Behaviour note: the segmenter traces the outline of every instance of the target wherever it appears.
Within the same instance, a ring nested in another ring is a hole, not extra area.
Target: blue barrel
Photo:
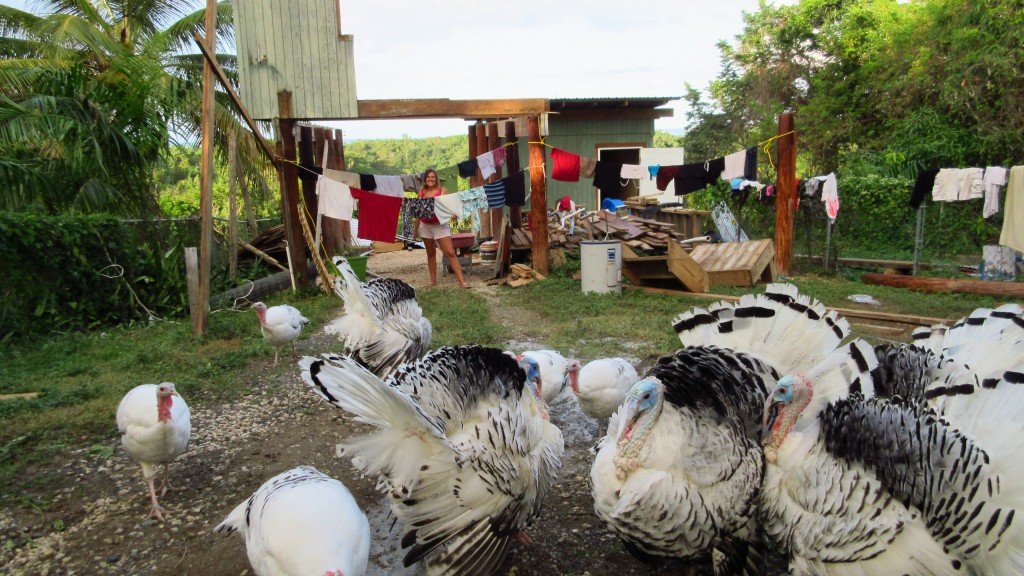
[[[623,202],[620,200],[612,198],[605,198],[602,203],[602,209],[610,212],[615,213],[617,209],[625,206]]]

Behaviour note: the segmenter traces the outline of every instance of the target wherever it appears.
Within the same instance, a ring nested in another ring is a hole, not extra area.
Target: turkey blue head
[[[617,442],[619,446],[642,446],[662,410],[664,402],[664,386],[658,378],[652,377],[647,377],[635,383],[627,395],[623,404],[624,410],[619,421],[619,429]]]
[[[540,367],[537,361],[524,355],[516,356],[517,363],[526,375],[525,386],[533,396],[538,405],[544,419],[549,419],[547,405],[541,393],[541,388]]]
[[[765,448],[765,456],[769,462],[775,462],[777,455],[777,450],[792,428],[803,409],[809,404],[813,395],[813,386],[810,380],[801,374],[785,376],[779,380],[776,387],[766,400],[763,411],[763,423],[767,430],[767,434],[762,442]]]

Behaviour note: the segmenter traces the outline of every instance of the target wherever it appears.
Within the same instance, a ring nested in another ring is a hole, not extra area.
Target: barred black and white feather
[[[335,256],[334,263],[340,273],[335,279],[334,291],[346,303],[343,314],[331,322],[324,330],[329,334],[336,335],[343,343],[348,354],[381,378],[391,376],[402,363],[421,357],[428,350],[432,335],[432,325],[422,314],[422,310],[416,300],[415,288],[400,280],[388,278],[374,279],[366,284],[361,283],[348,262],[342,256]]]
[[[247,499],[238,505],[214,531],[218,533],[239,533],[246,544],[247,556],[257,576],[323,574],[341,573],[347,576],[360,576],[366,572],[371,538],[368,520],[347,488],[340,482],[311,467],[300,466],[269,479]]]
[[[378,487],[390,495],[392,512],[407,528],[402,541],[406,566],[426,558],[430,574],[491,574],[500,567],[513,540],[539,513],[543,499],[557,477],[564,446],[560,431],[543,418],[539,400],[525,384],[525,375],[514,359],[498,350],[476,346],[442,348],[400,368],[392,379],[384,382],[347,357],[329,356],[324,359],[303,358],[303,379],[325,400],[356,415],[356,419],[378,427],[373,433],[345,441],[344,450],[359,470],[379,478]]]

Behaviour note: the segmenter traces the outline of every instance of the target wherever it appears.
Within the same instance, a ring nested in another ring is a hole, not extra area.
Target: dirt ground
[[[193,437],[188,451],[171,465],[172,480],[184,490],[170,493],[160,501],[173,514],[165,524],[143,519],[150,507],[139,468],[118,445],[110,459],[99,458],[86,447],[70,450],[49,469],[34,470],[59,476],[53,506],[39,514],[27,508],[0,510],[0,542],[10,542],[0,550],[0,574],[177,574],[238,575],[251,573],[240,537],[215,535],[210,531],[265,480],[296,465],[311,465],[341,480],[351,490],[369,518],[374,538],[368,574],[423,574],[422,567],[401,568],[401,526],[392,527],[385,500],[373,490],[373,479],[359,477],[346,459],[335,457],[335,445],[342,439],[365,430],[342,411],[320,401],[301,381],[298,370],[270,370],[269,347],[264,370],[256,371],[249,396],[219,405],[192,403]],[[566,447],[560,479],[546,498],[544,510],[531,529],[532,546],[515,545],[503,573],[511,575],[552,574],[678,574],[682,567],[672,562],[653,569],[634,560],[594,514],[588,479],[596,422],[582,414],[570,390],[566,390],[551,404],[552,421],[562,429]],[[423,250],[373,255],[368,270],[384,276],[401,278],[421,289],[428,283]],[[510,326],[527,321],[521,312],[504,308],[495,289],[484,285],[485,269],[475,262],[467,277],[472,289],[490,299],[494,319]],[[299,341],[299,353],[315,355],[338,347],[315,326],[310,337]],[[510,342],[507,348],[516,350],[545,348],[543,342]],[[451,275],[439,275],[439,285],[457,287],[456,279]],[[53,524],[58,518],[64,524],[61,531]]]

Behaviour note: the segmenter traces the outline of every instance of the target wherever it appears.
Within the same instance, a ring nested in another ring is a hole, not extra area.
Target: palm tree
[[[54,213],[104,211],[125,214],[144,214],[156,208],[153,165],[167,152],[172,139],[194,140],[198,137],[203,61],[194,44],[193,33],[203,30],[205,9],[187,12],[187,3],[180,0],[36,0],[33,14],[0,4],[0,186],[8,192],[0,197],[0,209]],[[220,93],[215,113],[219,143],[224,143],[229,129],[249,137],[239,138],[241,153],[250,164],[258,160],[252,136],[227,105],[226,94]],[[218,3],[218,44],[232,41],[230,1]],[[237,70],[233,55],[218,55],[220,64],[232,78]]]

